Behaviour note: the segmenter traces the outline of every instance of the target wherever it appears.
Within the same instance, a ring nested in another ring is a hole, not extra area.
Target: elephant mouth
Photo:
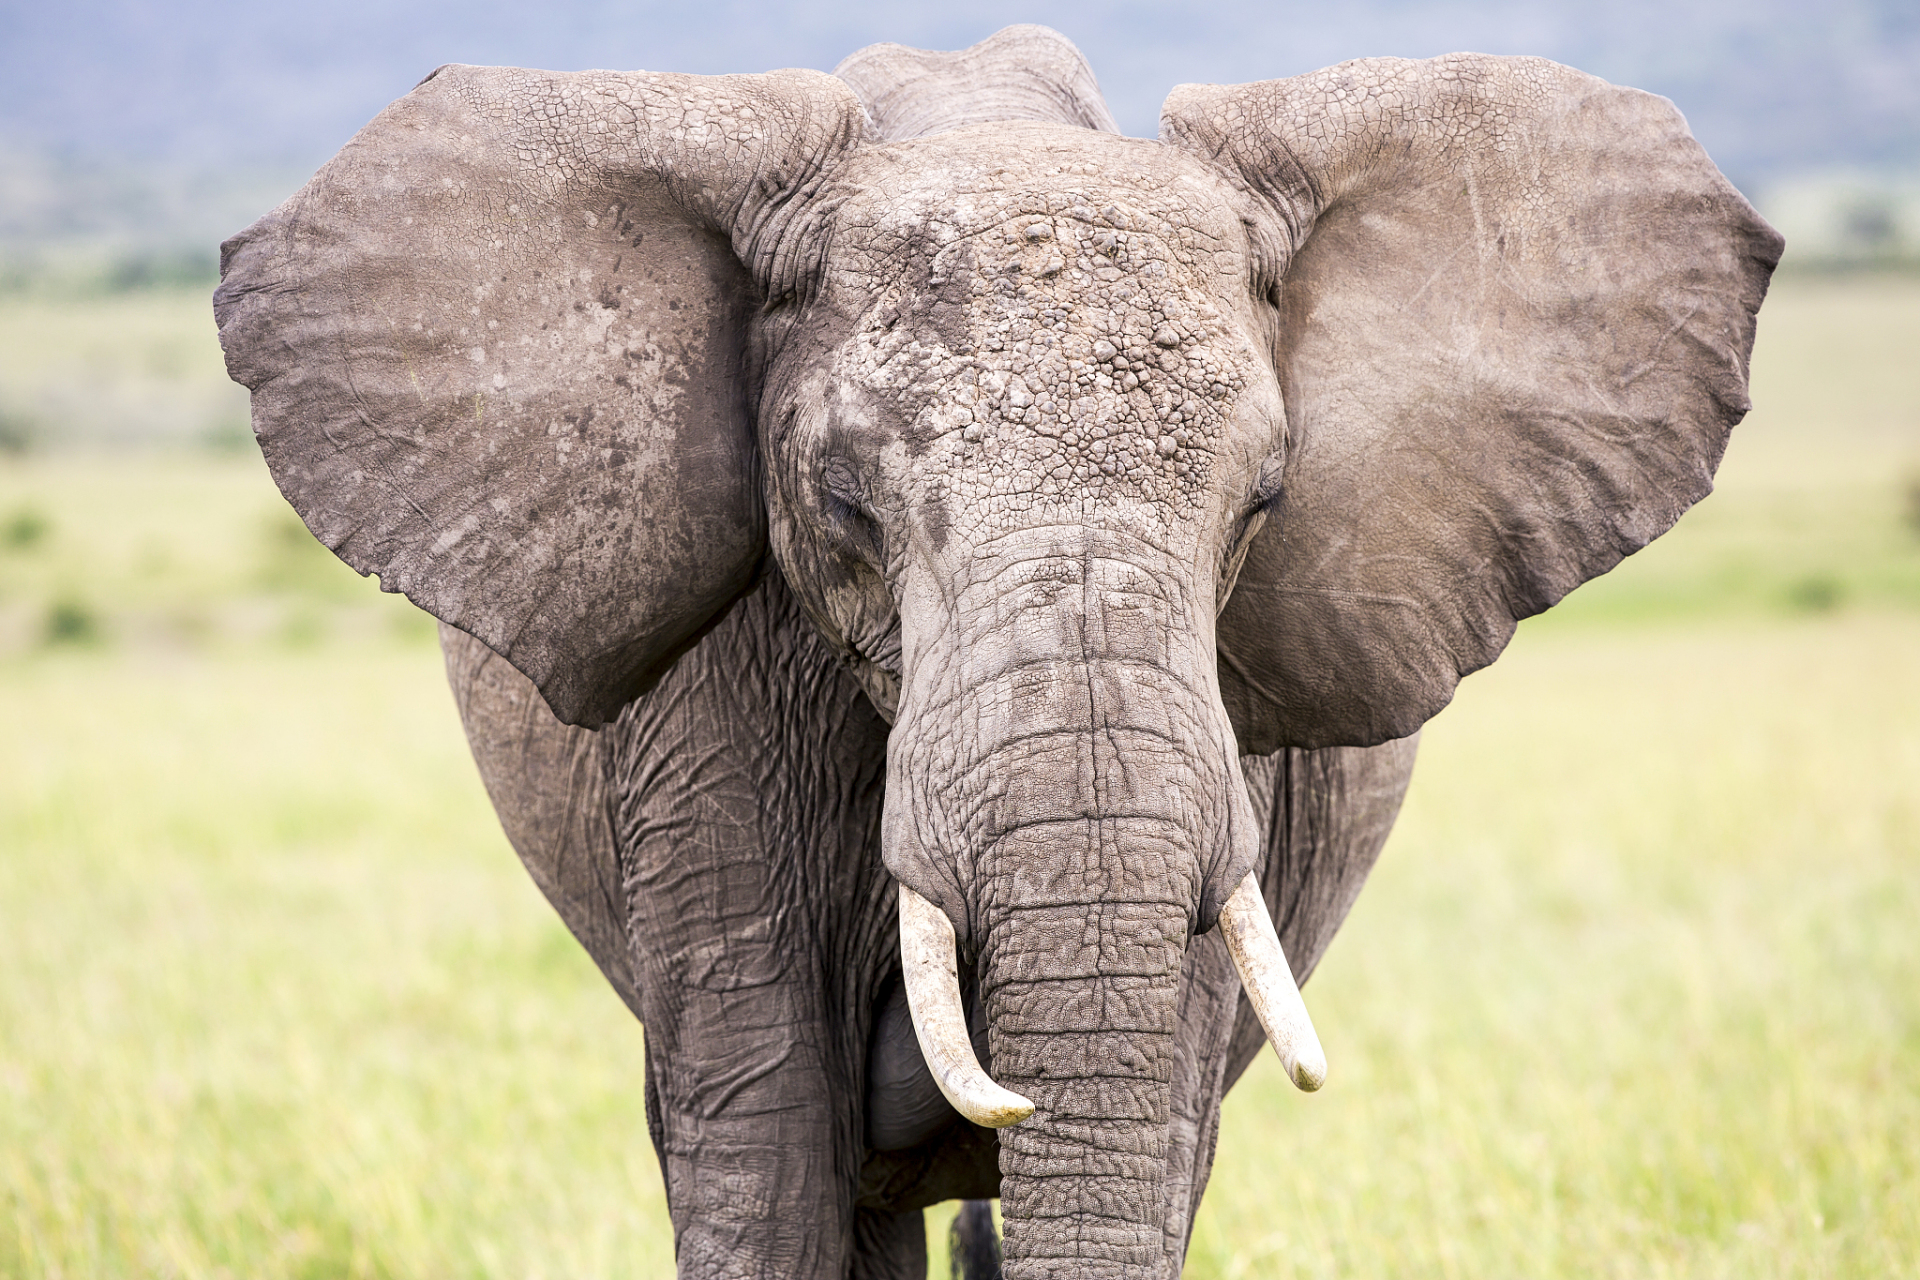
[[[952,923],[941,909],[905,884],[899,886],[900,947],[903,978],[917,1041],[937,1087],[957,1112],[976,1125],[998,1129],[1020,1124],[1034,1114],[1034,1102],[997,1084],[980,1065],[968,1029],[958,977],[957,939]],[[1326,1080],[1326,1058],[1253,873],[1249,872],[1223,906],[1217,923],[1247,996],[1290,1080],[1303,1091],[1317,1091]]]
[[[837,643],[849,668],[882,718],[890,725],[896,721],[903,687],[900,618],[895,612],[885,630],[874,636],[843,635],[829,622],[821,622],[822,634],[838,638]]]

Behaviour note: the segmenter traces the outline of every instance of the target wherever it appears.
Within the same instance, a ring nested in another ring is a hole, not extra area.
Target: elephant
[[[835,69],[721,76],[443,66],[382,112],[295,196],[224,245],[216,311],[231,376],[251,389],[254,430],[280,489],[323,544],[440,619],[448,674],[489,798],[531,875],[646,1030],[645,1103],[685,1277],[900,1277],[925,1274],[924,1206],[1000,1198],[1003,1239],[965,1210],[969,1266],[1018,1278],[1177,1276],[1213,1158],[1222,1098],[1266,1042],[1306,1090],[1329,1069],[1300,993],[1380,851],[1409,780],[1419,728],[1534,615],[1660,535],[1705,493],[1746,397],[1755,319],[1783,242],[1715,168],[1668,101],[1532,57],[1365,58],[1292,79],[1175,88],[1154,141],[1121,136],[1084,58],[1062,35],[1026,25],[954,54],[872,45]]]

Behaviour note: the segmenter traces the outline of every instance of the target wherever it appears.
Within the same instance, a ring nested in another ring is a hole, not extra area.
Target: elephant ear
[[[973,124],[1002,121],[1039,121],[1067,124],[1110,133],[1119,133],[1087,60],[1068,38],[1042,25],[1022,24],[1008,27],[969,48],[952,52],[927,51],[891,43],[869,45],[848,56],[834,71],[859,94],[878,137],[888,141],[910,140]]]
[[[841,82],[815,72],[705,77],[595,72],[568,74],[454,66],[441,69],[377,117],[287,203],[226,244],[215,305],[231,377],[252,389],[254,430],[280,488],[317,536],[353,567],[489,646],[531,679],[562,721],[596,727],[649,685],[758,574],[766,540],[753,435],[748,319],[783,287],[779,268],[821,174],[861,131],[859,104]]]
[[[1222,691],[1245,750],[1373,744],[1409,734],[1448,702],[1460,677],[1494,660],[1522,618],[1539,612],[1658,536],[1707,491],[1731,429],[1747,411],[1746,372],[1758,306],[1783,243],[1711,164],[1670,102],[1539,60],[1459,55],[1428,61],[1362,60],[1290,80],[1177,89],[1164,107],[1162,139],[1223,163],[1265,200],[1294,251],[1275,292],[1281,319],[1275,356],[1289,427],[1281,488],[1218,623]]]

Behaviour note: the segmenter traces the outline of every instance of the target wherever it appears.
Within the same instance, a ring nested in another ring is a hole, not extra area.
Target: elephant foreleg
[[[853,1209],[836,1152],[843,1144],[837,1099],[847,1088],[845,1076],[816,1032],[822,1021],[818,992],[795,980],[787,950],[766,918],[765,862],[743,854],[716,873],[694,877],[647,859],[642,845],[632,918],[645,1025],[653,1123],[675,1229],[679,1274],[691,1280],[837,1279],[846,1273]]]
[[[899,1212],[862,1208],[856,1211],[853,1235],[853,1252],[847,1274],[850,1280],[925,1280],[928,1265],[923,1211],[919,1210]]]
[[[882,790],[885,728],[774,578],[736,606],[656,687],[604,731],[608,806],[626,901],[627,942],[646,1029],[651,1123],[675,1226],[679,1273],[686,1280],[840,1280],[850,1276],[902,1277],[925,1250],[918,1217],[858,1208],[868,1024],[890,942],[886,877],[871,849]]]

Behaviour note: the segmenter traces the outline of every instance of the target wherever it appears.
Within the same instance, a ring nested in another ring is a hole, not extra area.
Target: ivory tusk
[[[901,959],[906,993],[918,1044],[940,1091],[959,1113],[980,1127],[1001,1128],[1020,1123],[1034,1112],[1033,1102],[996,1084],[980,1066],[969,1035],[959,989],[955,932],[946,913],[903,883],[899,893]]]
[[[1317,1091],[1325,1081],[1327,1069],[1324,1051],[1315,1032],[1254,874],[1249,872],[1221,910],[1218,923],[1239,977],[1271,1044],[1291,1080],[1303,1091]]]

